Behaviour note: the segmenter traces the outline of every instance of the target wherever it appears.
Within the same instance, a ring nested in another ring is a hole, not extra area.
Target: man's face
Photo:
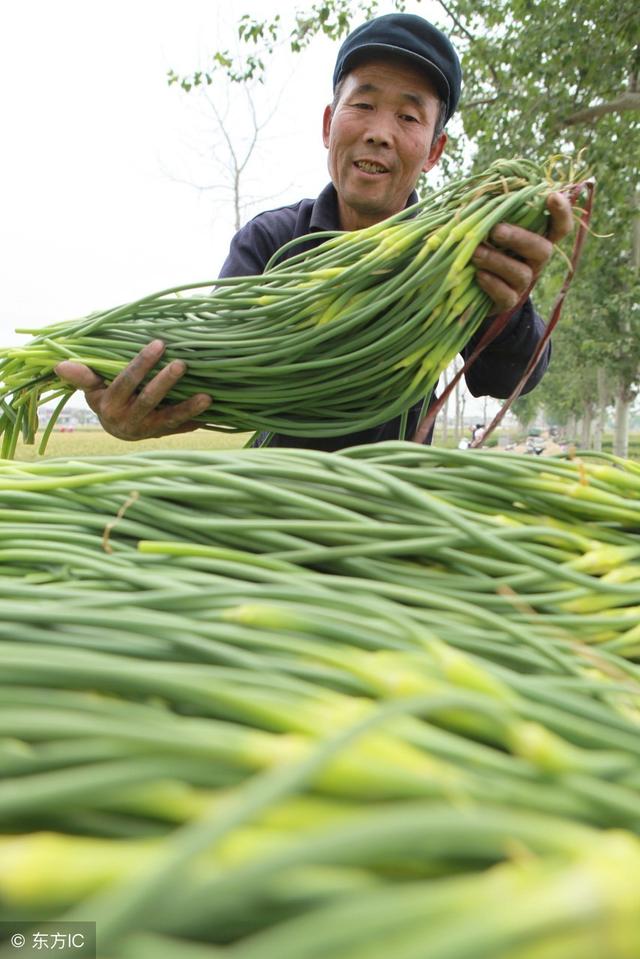
[[[428,78],[405,61],[372,60],[356,67],[346,76],[335,111],[326,107],[323,122],[323,141],[328,150],[328,168],[338,196],[342,229],[358,229],[379,221],[403,209],[422,171],[426,172],[437,163],[447,138],[443,132],[432,146],[433,135],[439,112],[439,99]]]

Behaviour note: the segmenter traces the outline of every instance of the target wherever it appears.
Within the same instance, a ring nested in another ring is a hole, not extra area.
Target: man
[[[457,107],[462,75],[457,55],[448,38],[422,17],[392,13],[369,21],[352,32],[340,47],[334,73],[334,100],[324,111],[323,131],[331,182],[318,198],[261,214],[241,229],[233,240],[221,276],[260,274],[272,254],[290,239],[323,230],[356,230],[380,221],[416,201],[415,186],[421,173],[431,170],[439,160],[448,138],[443,129]],[[143,381],[163,355],[164,345],[158,340],[144,348],[109,387],[86,366],[67,360],[57,366],[58,375],[82,390],[106,430],[120,438],[133,440],[196,429],[193,417],[215,404],[215,398],[201,393],[177,405],[163,405],[164,398],[185,372],[185,364],[175,360],[143,386]],[[474,257],[477,281],[495,304],[495,314],[515,306],[550,257],[553,243],[565,236],[572,227],[572,211],[566,198],[556,193],[549,197],[550,227],[547,239],[504,223],[492,230],[491,245],[480,245]],[[544,326],[528,300],[515,314],[504,331],[485,349],[466,377],[472,394],[507,397],[516,385],[542,335]],[[398,437],[398,418],[377,427],[340,436],[314,439],[275,434],[273,445],[310,447],[330,450]],[[527,384],[528,391],[538,382],[548,362],[547,350]],[[417,425],[419,405],[408,415],[409,436]]]

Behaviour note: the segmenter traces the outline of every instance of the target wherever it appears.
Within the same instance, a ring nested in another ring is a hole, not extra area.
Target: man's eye
[[[372,105],[368,103],[363,102],[359,102],[352,105],[356,107],[356,108],[363,109],[372,109]]]
[[[406,115],[401,115],[401,119],[413,122],[418,122],[417,118],[415,117],[416,116],[404,114]]]

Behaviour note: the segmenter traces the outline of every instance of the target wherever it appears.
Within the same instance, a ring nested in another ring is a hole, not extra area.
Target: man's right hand
[[[160,340],[154,340],[142,349],[126,368],[120,372],[110,385],[86,365],[66,359],[55,367],[56,374],[63,380],[83,391],[88,405],[96,414],[104,429],[112,435],[122,440],[136,440],[192,431],[202,425],[194,417],[208,408],[212,401],[210,395],[199,393],[175,405],[161,405],[168,393],[186,372],[186,363],[175,359],[140,388],[145,378],[162,357],[166,345]]]

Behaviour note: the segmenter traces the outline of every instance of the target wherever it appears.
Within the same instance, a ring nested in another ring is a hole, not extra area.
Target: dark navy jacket
[[[273,253],[290,240],[314,232],[340,229],[337,196],[334,186],[330,183],[315,200],[305,199],[291,205],[261,213],[241,228],[232,240],[229,253],[220,273],[222,277],[261,274]],[[511,318],[506,328],[485,348],[466,375],[467,385],[473,396],[508,397],[518,382],[544,331],[544,324],[528,300],[521,310]],[[400,417],[364,430],[338,436],[309,438],[275,434],[269,445],[278,446],[312,448],[332,451],[350,446],[398,438]],[[550,348],[546,349],[522,392],[528,392],[539,382],[548,364]],[[420,402],[409,411],[406,435],[411,436],[417,427],[421,406]],[[461,352],[465,359],[486,329],[484,325]],[[290,256],[315,245],[312,240],[308,245],[295,245]],[[414,191],[407,205],[417,202],[418,197]]]

